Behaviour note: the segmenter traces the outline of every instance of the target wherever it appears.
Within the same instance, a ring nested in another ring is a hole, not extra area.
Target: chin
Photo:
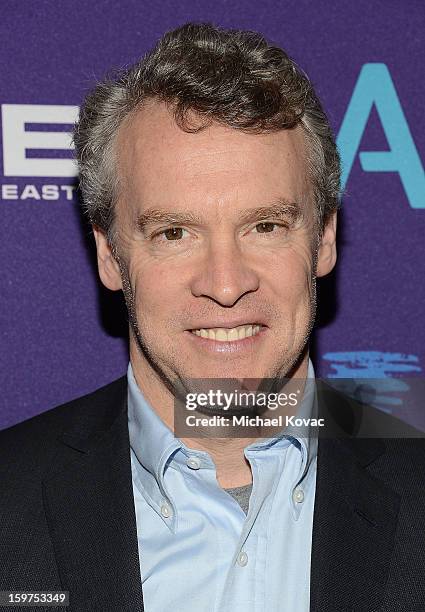
[[[270,364],[266,365],[252,364],[241,364],[224,363],[216,365],[207,364],[203,367],[200,363],[191,369],[191,374],[187,377],[192,378],[227,379],[261,379],[276,376],[276,371],[280,376],[280,370],[278,366]]]

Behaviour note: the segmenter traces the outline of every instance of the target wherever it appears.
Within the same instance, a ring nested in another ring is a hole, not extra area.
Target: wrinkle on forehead
[[[282,197],[293,201],[310,199],[311,187],[309,183],[306,159],[306,141],[302,127],[277,132],[256,134],[244,132],[215,123],[197,133],[184,132],[176,123],[171,112],[164,103],[151,100],[124,123],[117,137],[118,162],[122,188],[121,193],[125,192],[127,202],[132,201],[143,208],[177,206],[192,207],[196,201],[205,206],[213,205],[219,215],[230,204],[242,203],[255,188],[276,188],[273,198]],[[265,203],[264,199],[254,202],[257,206]],[[286,193],[279,191],[279,181]]]

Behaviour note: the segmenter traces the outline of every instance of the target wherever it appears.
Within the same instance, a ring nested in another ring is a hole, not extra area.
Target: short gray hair
[[[131,67],[113,74],[97,85],[84,101],[74,132],[74,140],[80,175],[80,186],[83,198],[83,208],[91,223],[100,227],[106,233],[111,244],[115,243],[114,212],[118,183],[114,146],[115,137],[124,120],[140,108],[145,100],[152,99],[166,103],[173,112],[175,120],[181,129],[188,132],[196,132],[215,122],[248,132],[258,133],[293,128],[300,124],[305,132],[308,144],[308,166],[314,192],[318,230],[320,236],[329,216],[338,209],[340,192],[340,161],[334,137],[325,113],[308,77],[281,48],[269,44],[263,36],[255,32],[223,29],[207,24],[189,23],[164,35],[152,51]],[[194,112],[201,122],[196,125],[190,120]]]

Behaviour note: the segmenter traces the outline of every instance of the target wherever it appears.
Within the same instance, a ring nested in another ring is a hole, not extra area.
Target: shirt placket
[[[248,451],[247,458],[250,463],[253,475],[253,487],[251,495],[248,514],[245,520],[223,591],[223,600],[219,612],[237,612],[246,610],[248,605],[253,612],[266,610],[265,583],[265,572],[267,568],[267,536],[272,498],[269,494],[276,485],[276,477],[279,470],[283,468],[285,449],[280,449],[279,453],[267,451],[266,449]]]

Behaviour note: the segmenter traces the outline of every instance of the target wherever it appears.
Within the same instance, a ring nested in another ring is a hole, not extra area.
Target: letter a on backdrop
[[[359,151],[360,164],[363,170],[369,172],[398,172],[411,208],[425,208],[425,176],[423,167],[389,71],[384,63],[367,63],[362,67],[338,135],[337,142],[343,165],[342,183],[344,187],[349,176],[374,104],[376,109],[389,145],[390,151]]]

